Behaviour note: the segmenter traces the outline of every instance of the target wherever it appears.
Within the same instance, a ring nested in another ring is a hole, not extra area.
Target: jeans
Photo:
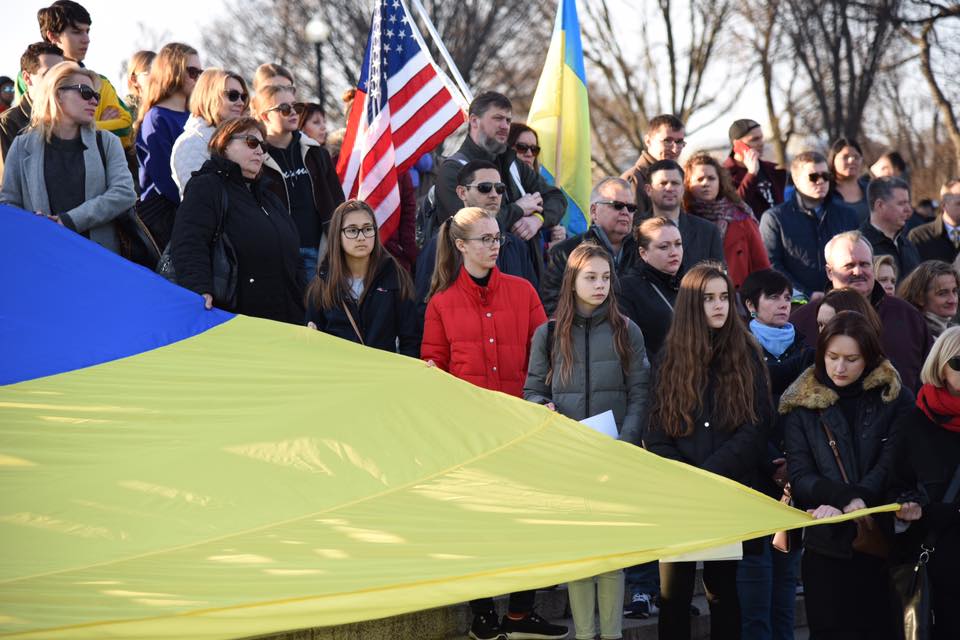
[[[596,634],[594,609],[599,609],[600,631],[602,640],[613,640],[622,638],[623,603],[624,597],[624,571],[618,570],[567,583],[570,608],[572,612],[577,640],[594,640]]]
[[[511,593],[509,599],[508,612],[514,614],[529,614],[533,609],[535,600],[536,590],[523,591]],[[480,598],[469,602],[473,615],[477,615],[489,612],[495,612],[495,606],[492,598]]]
[[[783,553],[774,549],[770,544],[771,536],[762,538],[761,554],[744,554],[738,568],[737,583],[741,612],[742,637],[754,640],[792,640],[794,636],[794,618],[796,602],[796,585],[799,572],[800,546],[796,544],[789,553]]]
[[[316,247],[302,247],[299,249],[300,257],[300,268],[306,284],[309,284],[317,274],[318,250]]]
[[[695,586],[696,562],[660,562],[661,602],[658,629],[659,638],[663,640],[691,640],[690,608]],[[742,637],[736,579],[738,561],[708,561],[703,563],[703,581],[710,612],[710,639],[715,640],[738,640]]]

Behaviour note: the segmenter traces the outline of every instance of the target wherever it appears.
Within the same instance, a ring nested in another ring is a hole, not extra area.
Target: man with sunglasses
[[[650,120],[644,137],[644,149],[634,166],[619,176],[630,183],[635,193],[635,202],[638,208],[634,220],[634,227],[644,219],[652,216],[652,203],[644,187],[649,183],[649,169],[655,163],[662,160],[677,160],[686,145],[685,134],[685,124],[673,114],[661,114]]]
[[[435,191],[437,207],[434,229],[463,206],[457,192],[457,176],[462,166],[473,160],[484,160],[494,163],[505,186],[498,217],[501,228],[509,231],[528,243],[534,271],[540,278],[543,260],[539,232],[544,225],[549,227],[559,223],[566,210],[566,198],[558,188],[549,185],[530,167],[516,158],[516,152],[507,145],[512,114],[512,104],[505,95],[488,91],[478,95],[469,106],[469,132],[457,153],[447,159],[439,169]]]
[[[622,276],[632,268],[638,259],[637,243],[632,233],[634,216],[637,210],[631,185],[625,179],[614,177],[605,177],[591,191],[590,204],[591,227],[585,232],[567,239],[553,246],[549,253],[548,263],[541,282],[540,295],[548,316],[555,311],[568,257],[573,250],[583,242],[592,242],[606,249],[613,259],[617,277]]]
[[[790,169],[796,192],[793,197],[763,213],[760,223],[760,232],[773,268],[787,277],[794,290],[794,297],[803,300],[817,301],[822,297],[827,280],[823,250],[834,235],[859,228],[859,218],[854,210],[836,199],[827,199],[830,177],[826,158],[817,151],[804,151],[793,159]]]

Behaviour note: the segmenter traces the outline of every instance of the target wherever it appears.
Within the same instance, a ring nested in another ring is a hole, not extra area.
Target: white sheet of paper
[[[600,433],[617,440],[619,436],[612,410],[608,410],[602,413],[592,416],[580,421],[584,425]]]
[[[742,542],[736,542],[731,544],[718,546],[680,555],[660,558],[661,562],[686,562],[709,561],[734,560],[741,560],[743,556],[742,546]]]

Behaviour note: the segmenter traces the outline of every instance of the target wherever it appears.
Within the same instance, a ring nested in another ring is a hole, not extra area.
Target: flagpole
[[[434,26],[420,0],[409,0],[420,15],[454,79],[457,84],[459,90],[469,104],[473,99],[473,95],[463,78]],[[421,46],[426,53],[427,50],[425,43],[421,42]]]

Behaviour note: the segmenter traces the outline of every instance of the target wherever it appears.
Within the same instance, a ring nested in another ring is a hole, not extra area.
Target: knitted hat
[[[753,120],[749,119],[740,119],[733,122],[728,133],[731,144],[732,143],[746,135],[750,131],[761,126],[760,124]]]

